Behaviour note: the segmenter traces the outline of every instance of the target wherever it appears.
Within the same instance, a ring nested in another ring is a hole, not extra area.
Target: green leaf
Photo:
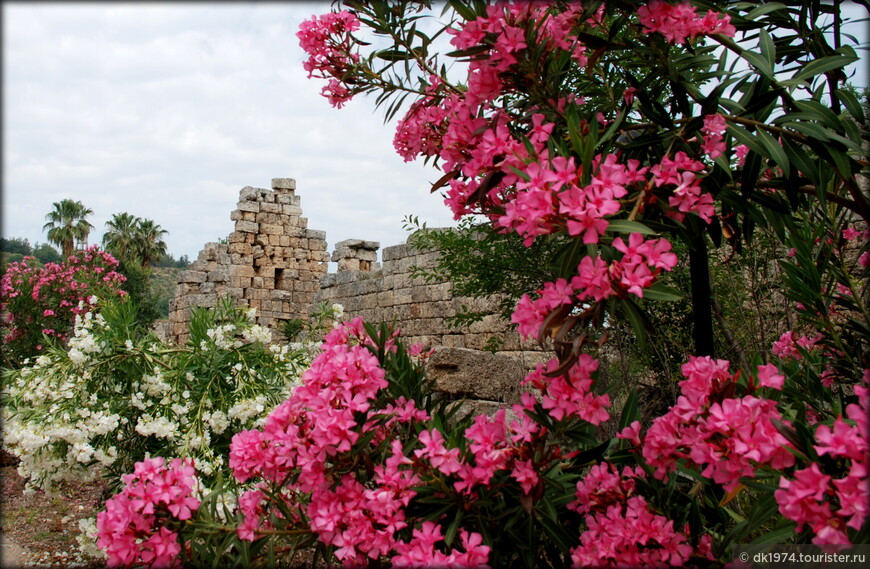
[[[644,290],[644,298],[652,300],[665,301],[677,301],[683,298],[681,294],[676,290],[667,286],[660,282],[656,282],[651,286]]]
[[[763,157],[770,158],[764,145],[754,136],[742,127],[737,125],[728,125],[727,130],[739,144],[743,144],[750,148],[750,150]]]
[[[840,121],[836,114],[831,109],[817,101],[811,100],[805,100],[801,101],[795,101],[795,105],[799,110],[813,114],[816,118],[830,128],[836,131],[840,130]]]
[[[835,91],[838,98],[842,102],[854,119],[862,123],[864,120],[864,113],[862,105],[852,92],[847,89],[839,89]]]
[[[640,419],[640,413],[638,405],[638,393],[637,389],[632,390],[623,406],[618,427],[618,431],[622,431],[626,427],[630,426],[632,422]]]
[[[790,158],[790,162],[805,176],[815,185],[819,185],[819,178],[818,165],[810,156],[805,149],[797,143],[786,137],[783,141],[783,147]]]
[[[464,513],[462,509],[458,509],[457,513],[453,521],[448,528],[445,534],[444,539],[446,545],[449,546],[451,545],[460,526]]]
[[[771,2],[756,7],[746,14],[744,18],[749,21],[757,20],[761,16],[774,11],[779,11],[788,10],[788,6],[782,3],[775,2]]]
[[[750,543],[752,544],[785,543],[787,539],[793,536],[796,524],[795,522],[790,521],[779,524],[776,528],[769,532],[766,532],[761,536]]]
[[[752,66],[756,68],[760,74],[767,78],[773,79],[773,67],[764,56],[747,50],[742,53],[742,57],[749,62]]]
[[[832,55],[814,60],[807,63],[792,77],[795,79],[808,79],[835,69],[844,67],[856,61],[859,58],[843,55]]]
[[[577,538],[557,523],[552,520],[547,516],[540,516],[539,521],[544,531],[547,535],[560,550],[564,554],[569,554],[571,549],[576,547]]]
[[[632,233],[639,233],[643,235],[654,235],[657,233],[640,222],[622,219],[609,220],[607,232]]]
[[[767,149],[770,156],[782,169],[786,174],[789,170],[789,161],[786,153],[780,144],[767,132],[761,129],[759,129],[756,134],[757,137]]]
[[[773,71],[776,59],[776,49],[775,45],[766,29],[762,28],[760,31],[759,46],[761,53],[765,58],[768,66]]]
[[[826,129],[818,124],[813,122],[784,122],[781,126],[789,128],[807,136],[814,138],[823,142],[826,142],[830,140],[830,132]]]
[[[379,51],[375,54],[377,58],[387,61],[402,61],[407,60],[412,58],[412,55],[408,51],[387,49]]]
[[[468,57],[481,54],[491,49],[490,46],[484,45],[479,45],[466,49],[453,51],[446,54],[447,57],[459,58]]]
[[[644,316],[641,310],[633,300],[629,298],[619,304],[622,311],[632,327],[641,349],[646,349],[647,343],[647,328]]]

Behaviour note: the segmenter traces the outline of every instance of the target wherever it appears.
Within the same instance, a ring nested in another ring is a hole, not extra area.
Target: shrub
[[[0,281],[0,314],[2,318],[4,353],[7,364],[18,365],[28,358],[40,354],[51,342],[64,342],[69,339],[73,328],[75,316],[83,314],[90,310],[98,298],[107,300],[127,296],[122,288],[125,278],[114,270],[119,266],[114,258],[94,247],[74,253],[61,264],[51,263],[39,266],[33,257],[26,257],[20,263],[11,263]]]

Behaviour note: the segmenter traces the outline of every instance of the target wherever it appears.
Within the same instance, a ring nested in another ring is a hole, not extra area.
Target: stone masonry
[[[412,274],[413,267],[431,268],[439,256],[437,251],[419,250],[409,243],[384,248],[382,252],[383,265],[379,268],[373,264],[379,243],[357,240],[339,242],[331,260],[338,262],[338,272],[323,277],[316,300],[342,304],[348,317],[362,316],[366,321],[394,323],[409,343],[422,343],[425,348],[441,347],[485,350],[489,341],[495,337],[503,342],[498,349],[500,354],[522,359],[531,356],[530,350],[535,350],[530,343],[522,343],[518,334],[498,314],[498,301],[454,296],[451,282],[429,282]],[[464,305],[474,311],[490,313],[480,321],[462,329],[451,329],[446,320],[462,310]],[[533,358],[525,364],[532,367],[540,358]]]
[[[169,315],[167,338],[178,343],[186,342],[192,306],[212,307],[223,297],[233,298],[238,306],[256,309],[258,323],[278,331],[283,320],[306,317],[316,302],[341,303],[347,319],[359,316],[370,322],[392,322],[409,343],[420,343],[427,349],[437,349],[430,361],[429,372],[438,389],[454,399],[488,411],[516,401],[521,377],[547,356],[531,343],[524,343],[508,323],[498,316],[498,301],[454,296],[450,282],[429,282],[413,275],[414,267],[431,268],[439,256],[436,250],[418,250],[409,243],[384,248],[382,252],[382,266],[377,263],[378,242],[355,239],[338,242],[330,258],[324,232],[307,228],[293,178],[275,178],[271,190],[248,187],[241,189],[237,206],[230,216],[236,225],[225,243],[207,243],[194,263],[179,276]],[[489,314],[483,320],[463,329],[450,329],[446,320],[465,308]],[[497,355],[484,351],[492,338],[501,341]],[[337,273],[327,274],[328,260],[337,262]]]
[[[180,344],[186,342],[191,306],[213,307],[219,298],[230,297],[239,305],[256,309],[258,323],[276,330],[283,319],[307,316],[319,288],[320,279],[327,274],[329,257],[325,232],[306,228],[308,220],[302,216],[300,197],[295,195],[296,180],[286,178],[274,178],[271,190],[247,186],[241,189],[237,206],[230,216],[236,227],[224,243],[207,243],[194,263],[178,277],[174,299],[170,305],[170,322],[169,337]]]

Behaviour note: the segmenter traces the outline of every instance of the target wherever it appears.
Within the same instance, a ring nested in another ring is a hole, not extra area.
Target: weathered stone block
[[[260,203],[255,201],[240,201],[237,205],[237,209],[243,212],[252,212],[256,213],[260,211]]]
[[[189,270],[181,273],[178,279],[178,283],[201,283],[206,281],[206,273],[201,271],[193,271]]]
[[[258,198],[259,194],[258,190],[250,186],[246,186],[240,191],[239,198],[240,201],[251,200],[255,200]]]
[[[237,221],[235,224],[235,230],[239,232],[255,234],[259,232],[259,224],[255,222],[247,221]]]
[[[231,242],[228,246],[228,252],[231,254],[230,263],[233,263],[234,259],[232,256],[234,254],[249,255],[252,249],[250,245],[246,243],[242,242]]]
[[[224,267],[220,267],[208,273],[208,280],[212,282],[225,282],[229,280],[229,270],[225,265]]]
[[[436,350],[427,363],[427,373],[435,382],[437,390],[456,395],[464,395],[474,399],[486,399],[494,401],[514,402],[518,397],[520,384],[525,375],[523,367],[515,360],[484,351],[454,348],[441,348]]]
[[[296,180],[292,178],[273,178],[271,185],[274,190],[287,190],[296,191]]]
[[[256,221],[261,224],[268,224],[281,225],[286,219],[284,216],[273,213],[262,213],[262,212],[257,215]]]
[[[284,233],[282,225],[264,223],[260,223],[260,233],[268,235],[280,235]]]

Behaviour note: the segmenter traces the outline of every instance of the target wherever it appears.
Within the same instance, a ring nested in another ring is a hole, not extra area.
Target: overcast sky
[[[392,150],[393,125],[384,125],[382,112],[374,109],[374,98],[361,97],[337,111],[319,93],[323,82],[307,78],[301,64],[305,57],[294,34],[302,20],[329,10],[329,2],[198,4],[156,3],[52,4],[3,2],[3,236],[45,242],[44,219],[54,202],[71,197],[93,210],[91,243],[99,241],[112,214],[123,212],[154,220],[168,231],[167,248],[176,258],[186,254],[193,260],[206,242],[224,238],[234,229],[229,217],[244,186],[269,188],[273,177],[295,177],[309,228],[326,230],[330,250],[337,241],[357,237],[381,242],[382,247],[405,242],[402,219],[412,213],[434,226],[452,224],[452,216],[438,195],[429,195],[429,183],[441,177],[431,166],[405,162]]]
[[[138,3],[3,3],[3,236],[27,238],[31,244],[47,241],[42,228],[52,203],[70,197],[93,209],[91,242],[99,242],[112,215],[121,211],[153,220],[170,232],[166,240],[170,254],[195,258],[204,243],[226,237],[234,227],[229,218],[243,186],[268,188],[272,177],[295,177],[309,228],[326,230],[330,250],[338,240],[358,238],[380,241],[382,247],[405,242],[402,219],[412,213],[433,226],[451,225],[452,217],[439,196],[429,194],[429,183],[439,178],[439,172],[420,163],[404,163],[392,148],[393,125],[385,125],[372,97],[361,97],[336,111],[319,94],[323,82],[307,79],[301,64],[305,57],[294,34],[302,20],[329,10],[329,2],[300,3],[156,4]]]

